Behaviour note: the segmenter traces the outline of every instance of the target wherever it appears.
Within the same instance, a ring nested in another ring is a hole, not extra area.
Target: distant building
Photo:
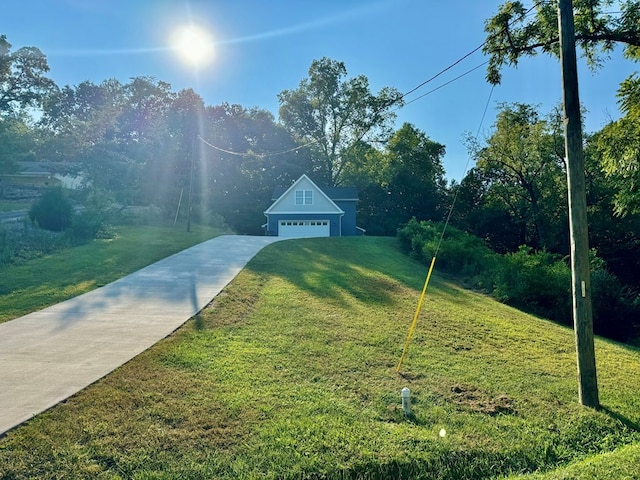
[[[0,198],[11,199],[25,199],[38,197],[42,189],[49,187],[61,187],[71,189],[79,188],[82,183],[82,177],[60,173],[60,164],[47,162],[16,162],[18,168],[18,172],[7,174],[0,173]]]
[[[356,206],[358,199],[358,193],[354,187],[328,188],[319,188],[307,175],[303,175],[288,188],[276,188],[272,196],[273,203],[264,213],[267,218],[267,223],[263,226],[267,235],[286,237],[310,237],[351,236],[362,235],[364,230],[356,226]]]

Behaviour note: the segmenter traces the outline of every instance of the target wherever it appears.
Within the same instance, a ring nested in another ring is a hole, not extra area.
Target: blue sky
[[[366,75],[374,92],[387,85],[406,93],[484,42],[484,21],[496,12],[502,0],[461,0],[439,1],[411,0],[25,0],[2,0],[0,34],[5,34],[14,49],[24,46],[38,46],[48,58],[51,78],[60,86],[89,80],[98,83],[110,77],[126,82],[133,76],[151,76],[170,83],[174,91],[192,86],[210,106],[224,102],[268,109],[277,117],[277,94],[282,90],[295,88],[306,75],[311,62],[324,56],[344,62],[350,75]],[[540,112],[547,112],[561,100],[560,70],[557,60],[541,55],[523,60],[517,69],[504,69],[503,83],[493,90],[485,122],[479,127],[491,90],[482,67],[397,111],[397,127],[408,121],[448,148],[443,162],[449,179],[461,180],[469,159],[463,141],[466,134],[480,132],[480,140],[489,134],[499,102],[523,102],[540,106]],[[586,129],[593,132],[619,115],[615,96],[619,83],[639,66],[617,54],[595,73],[580,65],[581,101],[587,109]],[[168,47],[170,33],[177,26],[191,22],[207,28],[215,40],[215,59],[197,71],[184,65]],[[408,102],[482,64],[486,59],[479,51],[437,79],[407,97]]]

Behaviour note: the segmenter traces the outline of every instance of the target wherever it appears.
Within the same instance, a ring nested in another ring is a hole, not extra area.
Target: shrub
[[[164,214],[160,208],[154,205],[150,205],[146,206],[127,206],[120,209],[116,212],[114,212],[114,217],[118,224],[131,225],[156,225],[166,223],[167,219],[172,215],[168,214]]]
[[[440,270],[465,277],[472,278],[491,269],[495,255],[485,244],[482,240],[454,227],[448,226],[444,238],[442,234],[445,224],[441,222],[422,221],[418,222],[414,217],[405,226],[398,230],[398,236],[401,248],[404,252],[425,263],[430,263],[437,250],[437,265]]]
[[[545,251],[535,252],[529,247],[521,246],[517,252],[504,255],[501,262],[492,275],[494,285],[493,296],[502,302],[523,310],[566,324],[571,324],[571,272],[566,263],[558,256]]]
[[[112,238],[114,234],[111,226],[110,221],[114,214],[113,200],[109,194],[102,190],[95,189],[92,189],[81,192],[82,207],[78,209],[72,218],[72,224],[69,233],[73,240],[80,241],[98,238]]]
[[[638,335],[638,318],[640,311],[640,299],[635,291],[626,286],[614,275],[608,271],[603,261],[596,258],[596,262],[592,261],[592,270],[591,277],[594,333],[621,341],[632,339]]]
[[[7,224],[3,224],[0,228],[0,264],[15,263],[19,263],[51,253],[61,250],[69,246],[67,235],[61,232],[54,232],[38,228],[33,224],[25,219],[24,221]]]
[[[535,251],[530,247],[522,246],[515,252],[502,255],[491,252],[483,241],[453,227],[448,227],[438,250],[436,266],[438,270],[456,275],[462,280],[477,288],[481,288],[498,300],[522,310],[568,325],[572,324],[571,273],[566,259],[545,251]],[[594,330],[597,334],[621,341],[630,340],[640,332],[640,296],[607,270],[605,263],[592,252],[591,261],[591,283]],[[420,222],[413,219],[397,231],[401,250],[428,265],[438,248],[444,225],[440,223]]]
[[[46,190],[42,195],[32,206],[29,212],[29,218],[41,228],[52,231],[64,231],[71,223],[73,209],[71,204],[61,187],[54,187]]]

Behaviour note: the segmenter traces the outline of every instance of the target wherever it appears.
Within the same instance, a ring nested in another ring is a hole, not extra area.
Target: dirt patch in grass
[[[473,386],[456,384],[451,387],[450,391],[449,400],[456,404],[468,410],[493,416],[500,414],[516,414],[512,401],[507,395],[492,396]]]

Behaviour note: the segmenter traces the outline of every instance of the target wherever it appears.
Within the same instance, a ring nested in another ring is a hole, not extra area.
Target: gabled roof
[[[353,187],[317,187],[329,198],[334,201],[357,201],[359,200],[357,188]],[[276,187],[273,192],[271,200],[274,201],[280,198],[285,192],[291,188],[280,187]]]
[[[283,189],[274,189],[274,203],[263,213],[269,214],[278,209],[279,205],[283,203],[283,199],[287,198],[290,192],[294,191],[301,183],[307,183],[326,200],[330,208],[331,212],[321,212],[324,213],[335,213],[344,214],[344,211],[335,204],[332,198],[331,198],[320,188],[304,173],[299,179],[294,182],[291,186],[283,191],[279,196],[275,197],[276,192]],[[294,214],[298,212],[290,212]],[[278,213],[284,213],[283,211]],[[319,213],[318,211],[313,213]]]

